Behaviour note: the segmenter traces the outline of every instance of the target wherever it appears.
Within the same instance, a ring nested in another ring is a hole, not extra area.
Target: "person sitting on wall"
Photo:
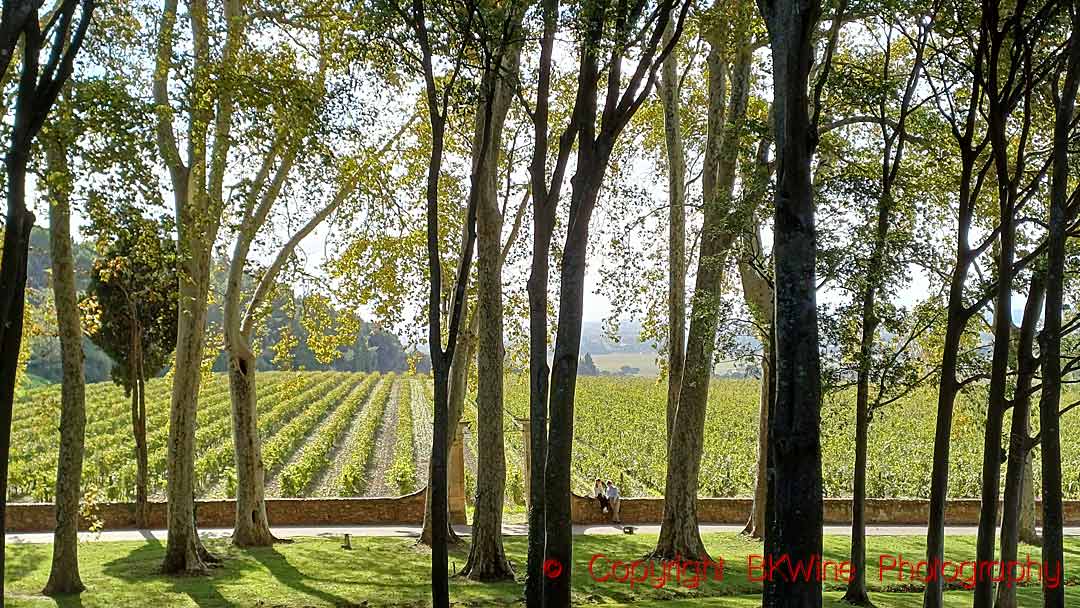
[[[611,479],[607,480],[606,496],[612,512],[612,521],[616,524],[621,524],[620,513],[620,492]]]
[[[600,478],[596,478],[594,487],[593,496],[598,502],[601,507],[602,513],[608,513],[610,509],[610,504],[607,496],[605,487],[603,482]]]

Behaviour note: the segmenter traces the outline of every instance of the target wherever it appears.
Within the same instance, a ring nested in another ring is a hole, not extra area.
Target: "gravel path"
[[[337,443],[333,451],[328,456],[329,466],[325,468],[312,484],[312,490],[307,494],[312,497],[330,497],[340,495],[335,484],[346,464],[347,457],[350,453],[356,439],[364,412],[372,405],[371,400],[378,391],[378,383],[370,392],[363,405],[357,412],[350,426],[342,438]],[[380,378],[379,383],[387,381]]]
[[[417,487],[423,487],[427,485],[429,466],[429,461],[432,443],[433,419],[433,413],[427,393],[427,386],[425,382],[413,379],[409,381],[412,392],[412,404],[414,428],[414,452],[416,456],[416,471]]]
[[[365,496],[372,497],[400,495],[398,490],[386,483],[386,475],[393,464],[397,430],[399,393],[402,388],[401,382],[397,382],[395,386],[391,388],[390,396],[385,407],[381,423],[376,435],[375,449],[368,466],[366,473]]]

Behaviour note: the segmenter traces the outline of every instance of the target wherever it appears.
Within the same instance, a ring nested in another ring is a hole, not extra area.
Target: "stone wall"
[[[423,521],[425,490],[401,497],[378,498],[267,499],[268,517],[274,526],[418,525]],[[929,501],[916,499],[867,499],[867,525],[927,525]],[[52,503],[13,503],[8,505],[6,531],[10,533],[51,531],[54,526],[54,509]],[[698,513],[701,523],[741,525],[745,522],[752,506],[749,498],[704,498],[698,500]],[[623,498],[621,506],[622,521],[627,524],[658,523],[663,517],[663,498]],[[234,521],[235,504],[232,500],[197,501],[197,519],[200,526],[210,528],[232,528]],[[97,506],[97,515],[105,529],[134,529],[134,503],[104,503]],[[947,509],[947,525],[977,525],[979,516],[979,499],[960,499],[949,501]],[[575,495],[571,504],[573,524],[602,524],[608,522],[610,515],[602,514],[595,500]],[[824,504],[826,525],[850,525],[850,499],[826,499]],[[152,502],[149,510],[150,528],[160,529],[166,526],[166,504]],[[1065,525],[1080,525],[1080,501],[1064,501]],[[450,517],[455,524],[465,524],[464,514],[454,510]]]
[[[423,522],[426,489],[402,497],[378,498],[267,499],[268,517],[272,525],[295,526],[390,524],[418,524]],[[54,507],[51,503],[12,503],[7,506],[6,532],[39,532],[52,530],[55,524]],[[231,500],[212,500],[196,502],[196,518],[199,526],[210,528],[230,528],[234,525],[235,503]],[[130,529],[135,527],[134,503],[104,503],[97,505],[96,515],[105,529]],[[166,528],[166,503],[154,502],[149,505],[149,527],[156,529]],[[464,513],[454,512],[450,515],[454,524],[465,523]],[[83,530],[88,526],[88,522],[82,521]]]

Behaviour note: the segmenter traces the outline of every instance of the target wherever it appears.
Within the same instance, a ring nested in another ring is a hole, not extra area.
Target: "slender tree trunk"
[[[927,562],[934,568],[940,569],[944,561],[945,513],[948,489],[949,455],[952,438],[951,433],[954,404],[959,389],[957,376],[959,346],[970,316],[965,309],[964,288],[971,262],[968,241],[971,218],[970,208],[973,161],[968,156],[964,163],[960,184],[960,211],[958,220],[956,265],[951,278],[939,384],[931,478],[929,517],[927,532]],[[941,608],[943,604],[943,582],[940,577],[931,577],[924,590],[924,608]]]
[[[764,352],[761,357],[761,384],[759,390],[759,417],[757,451],[757,459],[754,492],[750,515],[742,533],[755,539],[762,539],[764,535],[767,480],[768,429],[769,397],[774,380],[768,351],[771,347],[767,339],[763,345]]]
[[[772,489],[769,520],[765,538],[765,554],[776,560],[786,558],[792,562],[808,564],[822,555],[822,527],[823,517],[820,430],[820,371],[816,295],[816,240],[813,193],[810,167],[817,140],[816,128],[809,113],[808,79],[814,55],[812,37],[822,7],[815,0],[763,1],[773,60],[775,131],[778,169],[775,199],[774,248],[776,299],[775,317],[776,379],[776,399],[770,420],[769,465]],[[765,583],[763,606],[821,607],[821,580],[802,580],[782,574]]]
[[[883,159],[882,194],[878,202],[878,211],[873,242],[866,270],[867,274],[861,300],[861,330],[857,370],[855,456],[853,483],[851,542],[850,558],[852,575],[843,600],[851,604],[866,606],[871,605],[866,584],[866,521],[865,512],[867,460],[870,420],[870,379],[873,350],[877,335],[879,321],[876,301],[878,288],[883,279],[881,275],[889,233],[892,202],[890,173],[891,141],[886,141]]]
[[[27,151],[18,146],[12,146],[7,155],[7,201],[8,209],[5,223],[3,252],[0,261],[0,527],[6,522],[7,482],[12,416],[15,386],[17,379],[24,317],[26,272],[30,234],[35,217],[25,206],[25,182],[27,162]],[[0,535],[0,574],[4,569],[5,539]]]
[[[455,438],[464,408],[464,402],[467,395],[469,372],[476,348],[476,339],[478,320],[475,312],[471,315],[468,327],[459,334],[455,349],[456,355],[449,372],[449,425],[447,432],[449,438]],[[431,547],[433,521],[431,516],[432,496],[430,489],[434,467],[429,457],[428,486],[429,490],[425,496],[425,515],[418,543]],[[453,529],[448,512],[446,537],[449,544],[457,544],[463,541]],[[448,439],[445,458],[449,462],[450,439]]]
[[[666,430],[669,443],[681,388],[686,348],[686,254],[685,215],[686,164],[682,138],[679,80],[678,53],[672,52],[664,61],[661,70],[661,78],[658,90],[663,107],[667,160],[669,212],[668,257],[668,341]],[[669,23],[664,35],[664,44],[669,44],[674,30],[674,23]]]
[[[432,450],[430,459],[432,472],[427,492],[431,497],[432,508],[430,513],[431,529],[433,600],[434,606],[449,606],[448,571],[448,561],[447,548],[449,523],[447,471],[449,444],[449,418],[448,414],[449,366],[444,363],[433,367],[434,397],[434,421]]]
[[[586,146],[584,151],[579,150],[579,162],[573,182],[575,192],[573,196],[579,213],[572,215],[564,248],[558,325],[551,381],[550,414],[546,460],[544,468],[545,496],[546,559],[553,560],[562,565],[561,575],[544,579],[544,602],[549,606],[569,606],[571,593],[572,533],[570,485],[573,444],[574,401],[581,334],[588,227],[591,213],[599,194],[600,179],[607,160],[606,154],[598,157],[592,146]]]
[[[477,341],[478,352],[477,419],[477,471],[476,494],[470,554],[462,573],[471,579],[489,581],[513,579],[514,573],[506,557],[502,540],[502,523],[506,470],[503,425],[503,362],[504,358],[502,278],[503,256],[502,232],[504,220],[498,198],[498,169],[505,119],[516,88],[521,47],[512,33],[513,43],[496,51],[500,62],[485,73],[481,86],[489,100],[478,108],[475,134],[474,158],[481,178],[477,200],[477,316],[479,323]],[[513,33],[520,29],[520,21],[511,16]],[[478,156],[480,148],[484,148],[483,156]],[[490,142],[482,146],[485,136]]]
[[[707,559],[708,555],[700,536],[696,509],[701,457],[703,452],[704,426],[721,303],[723,278],[731,246],[739,234],[742,211],[733,199],[737,157],[748,100],[752,57],[750,48],[740,38],[733,67],[732,83],[726,115],[718,109],[724,105],[722,87],[717,85],[725,68],[719,48],[715,45],[709,55],[709,82],[710,122],[703,183],[705,206],[698,266],[681,388],[669,443],[663,521],[653,557],[660,559]],[[737,6],[749,22],[750,2],[741,2]],[[721,123],[714,122],[721,116],[726,116]]]
[[[136,527],[145,530],[148,526],[148,458],[145,405],[145,388],[143,358],[143,344],[142,329],[139,323],[137,314],[133,312],[132,343],[132,358],[129,371],[132,375],[132,417],[136,462]]]
[[[1026,485],[1030,485],[1030,479],[1025,480],[1025,475],[1030,469],[1029,428],[1030,406],[1030,391],[1038,363],[1033,351],[1036,328],[1043,306],[1043,280],[1038,273],[1032,277],[1017,343],[1017,378],[1012,405],[1012,415],[1000,537],[1001,561],[1007,564],[1016,560],[1021,533],[1023,502]],[[996,604],[997,608],[1016,608],[1016,586],[1006,582],[998,583]]]
[[[738,265],[745,303],[749,309],[758,327],[758,334],[762,344],[761,366],[762,372],[759,393],[759,416],[755,486],[751,512],[742,533],[758,540],[763,538],[766,520],[768,440],[769,413],[774,382],[772,351],[772,330],[774,314],[774,288],[763,267],[764,257],[760,234],[760,220],[756,215],[754,225],[744,238],[744,251],[740,257]],[[757,157],[753,174],[747,180],[750,186],[747,196],[757,197],[758,202],[750,205],[759,209],[767,191],[770,172],[768,153],[771,141],[764,137],[758,144]]]
[[[258,426],[255,377],[255,360],[245,336],[238,336],[240,343],[228,345],[229,365],[228,369],[233,420],[233,433],[236,474],[236,510],[232,543],[238,546],[269,546],[277,540],[270,531],[265,504],[265,468],[263,463]]]
[[[231,406],[236,484],[236,505],[232,543],[237,546],[270,546],[276,540],[270,531],[265,504],[265,468],[263,463],[258,425],[256,378],[256,359],[251,347],[251,335],[246,329],[241,306],[244,272],[251,243],[260,226],[260,214],[269,207],[261,204],[259,211],[254,211],[254,199],[250,199],[245,209],[244,219],[239,230],[230,265],[224,304],[224,322],[225,348],[228,355],[228,374]],[[271,187],[272,193],[281,187],[276,177]],[[265,173],[260,171],[257,182],[265,181],[262,177]],[[289,158],[282,161],[286,167],[291,166]],[[257,306],[258,302],[252,301],[249,306]]]
[[[542,564],[545,558],[546,505],[545,480],[548,422],[548,396],[550,372],[547,359],[549,257],[552,234],[551,225],[546,222],[542,197],[534,194],[532,261],[527,287],[529,304],[530,340],[529,366],[530,390],[529,422],[530,426],[530,464],[528,526],[527,569],[525,596],[527,608],[538,608],[544,604]]]
[[[994,342],[987,402],[982,468],[981,503],[976,550],[976,561],[981,564],[992,563],[996,555],[996,536],[1002,460],[1001,442],[1007,399],[1013,326],[1012,315],[1012,299],[1016,239],[1015,214],[1018,182],[1012,176],[1012,171],[1023,172],[1024,148],[1013,153],[1014,136],[1008,126],[1015,104],[1005,99],[1014,95],[1011,82],[998,84],[998,56],[1009,51],[1003,48],[1004,40],[995,34],[992,38],[989,55],[988,86],[987,129],[997,178],[998,220],[996,288],[993,323]],[[992,608],[994,600],[994,582],[990,576],[980,576],[975,580],[973,608]],[[986,2],[983,7],[983,27],[997,30],[999,20],[999,2]],[[1010,68],[1017,68],[1024,96],[1031,95],[1030,68],[1025,60],[1020,67],[1014,59]],[[1029,119],[1023,115],[1031,108],[1026,104],[1020,108],[1018,118],[1026,125]],[[1029,126],[1023,126],[1020,141],[1025,142]],[[1010,17],[1019,19],[1020,15]]]
[[[1067,48],[1067,68],[1063,86],[1060,91],[1055,114],[1047,257],[1045,314],[1043,329],[1039,336],[1040,354],[1042,361],[1042,387],[1040,403],[1040,428],[1041,440],[1043,527],[1042,561],[1045,568],[1063,580],[1064,572],[1061,444],[1059,416],[1062,375],[1060,350],[1067,230],[1076,214],[1069,211],[1069,151],[1070,129],[1080,77],[1080,13],[1073,11],[1071,15],[1071,33]],[[1043,577],[1044,608],[1062,608],[1065,604],[1065,585],[1050,586]]]
[[[78,525],[86,419],[83,362],[82,330],[77,299],[70,227],[70,198],[72,178],[61,142],[49,140],[46,144],[48,178],[46,182],[50,197],[50,237],[53,289],[61,349],[62,376],[60,438],[56,485],[56,518],[50,574],[43,591],[45,595],[77,593],[85,589],[80,576],[78,557]]]
[[[559,0],[542,0],[543,31],[541,39],[535,110],[531,116],[534,129],[533,151],[529,169],[533,203],[530,273],[527,283],[529,310],[529,410],[530,442],[527,568],[524,592],[527,608],[546,606],[544,564],[546,558],[547,504],[545,467],[547,459],[550,368],[547,359],[548,335],[548,292],[551,248],[558,202],[571,147],[577,138],[577,130],[573,122],[559,138],[557,154],[549,185],[548,174],[549,113],[555,36],[559,23]]]
[[[201,368],[205,339],[209,262],[209,251],[196,236],[186,234],[190,223],[182,221],[178,223],[180,233],[179,245],[182,258],[180,269],[178,335],[175,362],[167,455],[168,540],[162,569],[164,573],[201,572],[206,570],[205,552],[195,526],[195,480],[194,468],[197,401],[201,382]]]

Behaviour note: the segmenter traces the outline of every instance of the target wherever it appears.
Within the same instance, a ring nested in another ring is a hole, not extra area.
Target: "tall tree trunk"
[[[1030,99],[1031,79],[1028,61],[1012,59],[1007,69],[1016,69],[1021,85],[1014,84],[1011,77],[999,85],[998,60],[1002,53],[1010,54],[1015,52],[1004,48],[1004,37],[996,35],[1000,17],[1000,2],[986,2],[982,8],[983,28],[993,28],[988,63],[994,67],[987,72],[988,106],[986,113],[987,128],[997,180],[998,220],[996,279],[993,325],[994,340],[986,413],[981,481],[981,503],[976,550],[976,562],[982,564],[993,563],[996,553],[997,530],[1001,472],[1001,442],[1008,389],[1013,327],[1012,314],[1012,299],[1016,234],[1015,222],[1018,180],[1013,178],[1012,171],[1022,172],[1024,168],[1024,143],[1027,139],[1030,105],[1020,106],[1019,116],[1012,116],[1015,103],[1008,101],[1009,97]],[[992,608],[994,600],[994,582],[990,576],[980,576],[975,580],[973,608]],[[1014,152],[1010,149],[1017,144],[1008,124],[1015,119],[1021,120],[1020,149]],[[1022,15],[1012,15],[1008,18],[1020,19]],[[1013,86],[1019,87],[1020,93],[1014,91]]]
[[[962,238],[959,245],[958,263],[952,274],[945,332],[936,413],[935,435],[931,477],[929,520],[927,532],[927,562],[938,568],[944,559],[944,526],[948,484],[948,468],[953,410],[958,389],[957,374],[959,344],[967,323],[967,316],[964,311],[963,290],[968,268],[966,238]],[[939,577],[933,577],[926,585],[924,592],[924,608],[941,608],[943,587]],[[960,232],[966,237],[966,229],[962,214],[960,222]]]
[[[17,379],[24,317],[26,272],[30,234],[35,217],[25,206],[25,182],[28,151],[13,145],[7,156],[7,214],[5,223],[3,252],[0,261],[0,526],[6,521],[7,479],[10,448],[11,425],[15,386]],[[4,569],[5,539],[0,536],[0,574]]]
[[[167,454],[168,535],[166,552],[162,568],[164,573],[201,572],[206,571],[205,551],[199,538],[195,523],[195,475],[194,471],[196,415],[202,375],[201,368],[205,341],[209,264],[209,250],[197,236],[188,234],[190,223],[178,222],[181,259],[180,265],[178,334],[175,361]]]
[[[232,543],[238,546],[270,546],[276,539],[270,531],[265,504],[265,469],[262,457],[257,414],[255,375],[255,358],[244,335],[238,336],[228,344],[229,366],[228,370],[233,420],[234,455],[236,471],[236,509]]]
[[[1036,273],[1031,280],[1017,343],[1017,377],[1012,404],[1012,415],[1000,537],[1001,562],[1007,564],[1016,560],[1021,533],[1023,502],[1025,493],[1030,493],[1030,488],[1025,488],[1032,480],[1024,478],[1030,467],[1029,428],[1030,406],[1030,391],[1037,368],[1037,362],[1033,350],[1036,327],[1042,313],[1044,284],[1041,276]],[[996,603],[997,608],[1016,608],[1016,585],[1006,582],[998,584]]]
[[[475,163],[484,165],[477,198],[477,299],[476,316],[479,321],[477,341],[477,481],[470,554],[462,573],[470,579],[489,581],[513,579],[514,574],[505,554],[502,539],[502,523],[506,470],[503,425],[503,362],[504,358],[502,278],[503,256],[502,232],[504,220],[500,207],[497,184],[504,123],[516,89],[521,47],[515,34],[511,34],[513,43],[496,51],[500,62],[485,72],[481,87],[491,101],[478,108],[474,154],[478,153],[486,133],[490,139],[483,156],[475,156]],[[512,32],[520,31],[520,20],[510,15]],[[521,14],[512,5],[508,10]]]
[[[148,526],[148,451],[146,431],[145,392],[142,328],[138,321],[138,315],[133,309],[131,360],[128,365],[131,376],[132,404],[132,424],[135,446],[136,468],[136,527],[145,530]]]
[[[474,311],[466,329],[459,333],[455,349],[458,354],[451,365],[449,375],[448,418],[450,422],[447,431],[449,439],[446,449],[445,459],[449,462],[450,441],[456,436],[463,412],[468,389],[468,380],[470,373],[471,363],[475,356],[478,327],[479,320]],[[428,469],[428,491],[425,496],[425,515],[418,543],[430,546],[432,537],[432,496],[430,490],[433,471],[433,467],[429,457]],[[448,544],[457,544],[463,541],[452,528],[448,511],[446,536]]]
[[[659,559],[707,559],[708,555],[700,537],[696,507],[709,387],[714,363],[713,357],[720,312],[724,272],[728,262],[729,251],[736,237],[741,233],[742,211],[735,203],[733,196],[739,147],[749,94],[752,52],[741,36],[736,47],[731,89],[726,114],[720,110],[724,104],[721,75],[725,69],[719,42],[708,53],[710,122],[703,181],[704,218],[695,288],[691,303],[691,317],[682,382],[669,443],[663,519],[657,544],[652,555]],[[732,24],[733,31],[746,31],[738,24],[749,22],[751,6],[747,0],[737,4],[740,15]]]
[[[1062,374],[1060,350],[1067,230],[1075,216],[1069,209],[1070,194],[1068,190],[1070,129],[1080,77],[1080,12],[1071,11],[1071,32],[1067,48],[1067,71],[1056,104],[1053,145],[1047,257],[1045,314],[1043,329],[1039,336],[1040,354],[1042,361],[1042,387],[1040,403],[1040,423],[1042,467],[1043,531],[1042,560],[1044,567],[1061,578],[1064,574],[1061,446],[1059,416]],[[1043,577],[1044,608],[1062,608],[1065,604],[1064,585],[1050,586]]]
[[[258,424],[255,356],[251,347],[251,335],[246,329],[241,307],[244,273],[250,245],[259,227],[258,213],[252,211],[254,200],[249,201],[238,233],[230,265],[224,304],[224,320],[225,348],[228,355],[228,374],[230,394],[236,482],[236,505],[232,543],[238,546],[269,546],[276,540],[270,531],[265,504],[265,469],[262,457]],[[260,179],[265,173],[261,171],[255,182],[265,181]],[[282,164],[291,165],[286,159]]]
[[[814,56],[812,36],[822,7],[816,0],[761,0],[770,40],[773,62],[775,136],[777,155],[777,177],[774,220],[776,399],[770,420],[769,463],[771,486],[771,517],[766,529],[765,554],[775,560],[786,558],[792,562],[808,564],[822,553],[822,527],[823,517],[820,430],[820,371],[816,295],[816,241],[813,194],[810,165],[817,142],[817,130],[809,111],[808,79]],[[782,574],[765,583],[763,606],[821,607],[821,580],[800,580]]]
[[[964,288],[972,261],[969,237],[972,218],[972,193],[974,156],[964,153],[960,180],[956,262],[950,280],[945,333],[943,342],[936,416],[927,535],[927,563],[938,569],[944,562],[945,512],[948,490],[949,456],[952,439],[951,429],[955,400],[960,388],[958,380],[959,347],[971,314],[965,307]],[[941,608],[943,604],[943,582],[940,577],[931,577],[924,590],[924,608]]]
[[[880,321],[877,308],[877,293],[886,283],[885,270],[889,256],[890,231],[894,201],[893,190],[904,156],[907,122],[922,68],[922,60],[928,29],[920,24],[913,65],[907,78],[896,126],[889,131],[882,129],[883,149],[880,168],[880,193],[877,203],[877,214],[872,245],[867,261],[862,289],[860,318],[861,332],[859,345],[856,398],[856,449],[853,482],[851,546],[850,560],[852,573],[844,598],[848,604],[872,606],[866,584],[866,519],[865,510],[868,442],[872,412],[870,397],[873,354]],[[884,98],[879,102],[883,120],[889,99]],[[878,402],[886,387],[878,386]],[[889,62],[889,51],[884,61]]]
[[[766,520],[768,439],[768,417],[774,386],[774,378],[772,360],[772,330],[774,314],[774,288],[764,266],[764,255],[760,233],[760,217],[755,215],[754,225],[744,237],[744,250],[740,256],[738,265],[744,300],[753,317],[762,346],[761,363],[762,371],[759,390],[759,407],[756,476],[751,512],[742,533],[756,539],[763,538]],[[753,172],[746,180],[750,185],[746,196],[758,198],[758,202],[749,204],[759,210],[767,192],[771,170],[768,156],[771,140],[764,137],[759,143]]]
[[[22,60],[17,89],[14,116],[6,158],[6,212],[3,247],[0,257],[0,529],[6,529],[7,481],[14,396],[19,369],[25,307],[27,264],[30,235],[35,219],[25,204],[25,182],[31,147],[63,87],[72,74],[75,57],[80,50],[90,23],[94,6],[89,0],[80,3],[81,16],[75,21],[76,2],[61,3],[53,15],[64,27],[56,32],[46,71],[41,73],[39,59],[44,40],[39,20],[39,3],[21,3],[10,19],[7,10],[4,16],[6,25],[0,39],[0,74],[6,74],[17,48]],[[0,536],[0,591],[4,581],[6,540]],[[3,593],[0,592],[0,608],[3,604]]]
[[[77,593],[86,589],[80,577],[78,557],[78,524],[86,421],[82,331],[77,297],[70,227],[70,198],[72,179],[62,142],[51,139],[45,144],[48,176],[46,183],[49,193],[50,211],[49,215],[53,289],[61,349],[62,370],[60,440],[56,484],[56,518],[50,574],[43,591],[45,595]]]
[[[559,140],[559,151],[549,190],[548,181],[549,98],[552,74],[554,40],[558,24],[559,0],[542,0],[543,25],[537,86],[537,99],[533,116],[534,135],[533,152],[529,167],[533,201],[530,273],[527,282],[527,292],[529,307],[529,407],[530,443],[527,560],[527,568],[524,592],[527,608],[539,608],[545,605],[544,563],[546,550],[546,473],[550,368],[547,359],[548,335],[548,294],[551,245],[558,199],[570,148],[577,134],[570,128]]]
[[[206,0],[190,0],[188,12],[192,39],[191,98],[187,138],[188,165],[182,164],[168,112],[158,112],[158,148],[170,172],[177,223],[178,282],[178,321],[167,453],[168,538],[162,569],[165,574],[202,572],[218,559],[206,550],[198,535],[195,518],[195,477],[194,468],[196,420],[204,351],[212,252],[222,218],[223,183],[228,157],[234,106],[231,87],[215,87],[212,83],[210,49],[210,15]],[[177,6],[176,0],[166,0],[161,15],[153,88],[156,105],[171,108],[167,92]],[[226,29],[221,62],[227,65],[236,60],[244,37],[243,0],[226,0],[222,6]],[[209,132],[211,122],[214,126],[212,147]]]
[[[681,388],[686,348],[686,245],[685,222],[686,163],[682,137],[678,57],[678,53],[672,52],[662,64],[660,85],[658,89],[664,112],[664,124],[667,159],[669,214],[668,245],[668,288],[667,391],[666,430],[669,443]],[[664,32],[664,44],[669,44],[675,27],[672,21]]]
[[[550,606],[570,606],[570,573],[572,561],[572,533],[570,483],[573,446],[573,409],[581,334],[588,227],[592,209],[599,195],[600,177],[607,160],[606,155],[598,158],[590,145],[583,151],[579,150],[578,172],[572,181],[580,214],[573,214],[564,248],[558,325],[551,381],[550,408],[550,422],[545,467],[545,498],[546,559],[555,561],[563,566],[562,575],[545,579],[544,594],[546,604]]]

